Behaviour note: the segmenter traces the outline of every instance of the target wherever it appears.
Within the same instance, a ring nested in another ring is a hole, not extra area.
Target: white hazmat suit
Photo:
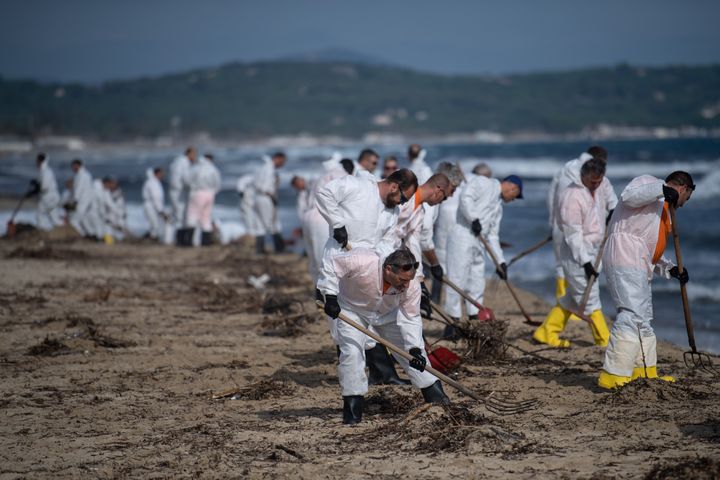
[[[169,173],[168,184],[169,182],[168,194],[170,202],[172,218],[174,224],[176,228],[182,228],[185,218],[186,199],[185,195],[188,185],[188,175],[192,164],[189,158],[185,155],[181,155],[174,159],[169,168]]]
[[[255,191],[254,206],[259,229],[258,236],[268,234],[278,234],[281,230],[281,226],[278,218],[276,209],[277,197],[277,180],[274,163],[269,156],[263,156],[263,163],[255,172],[253,180],[253,187]]]
[[[93,180],[91,175],[85,167],[82,165],[74,175],[71,201],[75,203],[75,207],[70,216],[70,223],[78,232],[85,236],[96,236],[101,237],[102,233],[98,231],[98,220],[96,212],[95,201],[95,190],[93,186]]]
[[[339,304],[345,315],[365,327],[372,327],[380,336],[407,351],[415,347],[419,348],[428,362],[424,347],[419,307],[420,301],[420,284],[416,276],[406,291],[400,292],[391,287],[383,293],[383,270],[381,257],[371,249],[355,248],[349,252],[340,253],[332,258],[330,267],[333,271],[332,280],[321,287],[321,292],[326,295],[337,295]],[[331,324],[340,349],[338,374],[343,396],[365,395],[368,390],[368,380],[365,371],[365,348],[369,337],[339,319],[332,319]],[[421,372],[412,368],[404,357],[393,354],[415,387],[423,389],[434,384],[438,379],[427,371]]]
[[[457,214],[457,223],[451,231],[447,245],[447,277],[480,303],[483,303],[485,284],[485,249],[479,238],[471,231],[472,220],[478,219],[482,228],[481,233],[488,243],[499,263],[505,262],[499,239],[499,230],[503,212],[500,181],[482,176],[474,176],[469,178],[459,197],[459,204]],[[453,290],[447,290],[444,304],[445,309],[452,317],[461,317],[461,297]],[[478,314],[478,308],[468,302],[466,306],[468,315]]]
[[[41,163],[38,174],[38,182],[40,187],[37,211],[37,222],[38,228],[45,229],[51,229],[62,223],[59,209],[60,197],[55,176],[49,164],[49,160],[47,158]]]
[[[164,235],[164,193],[162,184],[155,174],[152,168],[146,171],[146,179],[143,185],[142,189],[143,209],[149,225],[149,236],[154,239],[163,239]]]
[[[609,345],[606,350],[600,384],[609,376],[627,377],[645,376],[645,366],[649,377],[656,377],[656,338],[651,323],[653,317],[651,283],[653,273],[670,279],[670,270],[675,264],[661,254],[654,264],[653,258],[660,235],[667,235],[659,229],[664,206],[663,181],[648,175],[643,175],[632,180],[621,194],[621,200],[614,213],[609,225],[609,235],[603,258],[609,291],[617,306],[618,314],[611,333]]]
[[[189,171],[187,175],[190,192],[188,202],[185,227],[194,228],[200,227],[203,232],[208,232],[212,231],[212,212],[216,193],[221,189],[221,179],[220,172],[211,160],[203,157],[196,162]]]

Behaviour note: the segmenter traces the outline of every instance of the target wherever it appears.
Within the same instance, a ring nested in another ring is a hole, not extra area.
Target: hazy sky
[[[507,73],[628,63],[646,65],[719,63],[720,57],[720,0],[644,0],[566,1],[518,0],[372,1],[354,2],[338,0],[189,1],[171,0],[0,0],[0,76],[55,80],[97,81],[166,73],[236,61],[268,59],[328,49],[345,49],[390,63],[439,73]]]

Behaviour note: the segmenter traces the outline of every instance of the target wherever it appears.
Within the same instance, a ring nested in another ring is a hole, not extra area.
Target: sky
[[[95,83],[109,80],[177,72],[237,61],[269,60],[333,49],[345,50],[392,65],[445,74],[503,74],[614,65],[620,63],[649,66],[720,63],[720,2],[713,0],[594,0],[508,0],[384,1],[276,0],[196,1],[174,0],[0,0],[0,77]]]

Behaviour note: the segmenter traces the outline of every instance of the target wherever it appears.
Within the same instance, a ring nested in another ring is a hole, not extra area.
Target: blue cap
[[[519,188],[519,192],[520,192],[517,198],[522,199],[523,199],[523,185],[522,181],[520,177],[516,175],[510,175],[501,180],[504,182],[509,182],[514,184],[518,186]]]

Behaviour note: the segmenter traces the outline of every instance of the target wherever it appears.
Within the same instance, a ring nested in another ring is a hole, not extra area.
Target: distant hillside
[[[78,134],[110,139],[205,131],[217,136],[252,136],[301,133],[358,136],[370,131],[428,134],[490,130],[504,133],[527,131],[551,133],[573,132],[599,124],[676,127],[681,126],[720,127],[720,66],[649,68],[624,67],[492,77],[435,75],[401,68],[350,63],[279,61],[248,64],[230,64],[213,69],[91,86],[76,84],[41,84],[34,81],[0,80],[0,132],[26,135],[39,133]]]

